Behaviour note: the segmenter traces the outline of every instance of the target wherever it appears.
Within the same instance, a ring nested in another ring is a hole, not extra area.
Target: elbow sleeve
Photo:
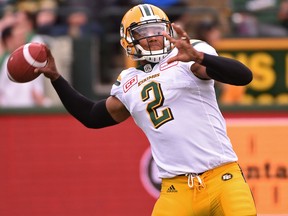
[[[58,79],[52,82],[52,84],[64,106],[69,113],[84,125],[89,128],[100,128],[109,126],[114,125],[118,123],[113,119],[107,110],[106,105],[106,100],[102,100],[97,102],[91,100],[82,95],[73,88],[63,77],[59,77]]]
[[[220,82],[221,82],[234,85],[246,85],[250,83],[252,81],[253,77],[252,71],[250,69],[240,62],[236,60],[228,58],[223,57],[204,54],[204,58],[201,64],[206,67],[206,72],[209,77]]]

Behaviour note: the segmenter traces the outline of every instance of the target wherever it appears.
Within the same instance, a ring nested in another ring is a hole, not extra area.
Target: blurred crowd
[[[100,50],[102,56],[113,55],[109,61],[101,61],[101,67],[107,71],[113,68],[119,73],[127,64],[124,59],[123,51],[119,44],[119,26],[123,15],[129,8],[140,3],[148,3],[153,4],[165,10],[171,21],[182,25],[192,37],[205,41],[213,46],[224,37],[256,37],[267,36],[286,37],[288,33],[288,0],[282,0],[276,5],[276,1],[256,0],[244,1],[238,0],[239,4],[246,6],[237,10],[232,0],[210,1],[169,0],[163,1],[153,0],[50,0],[1,0],[0,5],[0,33],[1,37],[0,50],[0,107],[18,107],[51,106],[58,103],[56,95],[51,94],[51,87],[42,76],[32,82],[21,84],[12,83],[6,76],[7,71],[6,64],[9,54],[18,47],[29,42],[36,42],[45,43],[49,46],[56,49],[55,56],[61,68],[61,72],[69,81],[71,62],[73,61],[71,52],[72,48],[71,40],[94,36],[104,39],[100,44],[105,44],[105,50]],[[264,9],[273,8],[274,23],[265,23],[258,19],[257,13]],[[109,84],[112,80],[108,72],[103,75]],[[221,92],[225,87],[219,85],[217,89]],[[215,5],[224,8],[224,12],[219,10]]]
[[[251,0],[247,1],[241,0],[233,0],[238,3],[233,5],[235,9],[231,15],[231,26],[234,36],[241,37],[288,37],[288,0]]]
[[[60,101],[53,101],[53,97],[57,99],[56,95],[50,94],[49,85],[43,75],[29,83],[15,83],[10,81],[7,76],[7,69],[6,65],[10,53],[20,46],[26,43],[33,42],[44,43],[52,47],[57,47],[56,55],[64,75],[66,69],[66,75],[69,76],[69,68],[71,61],[71,44],[67,38],[72,38],[89,37],[97,34],[101,34],[101,29],[97,21],[97,13],[92,14],[90,9],[99,6],[100,1],[97,1],[95,6],[94,1],[81,2],[77,1],[66,1],[43,0],[39,1],[0,1],[1,11],[0,29],[1,33],[0,54],[0,107],[20,107],[51,106]],[[61,40],[62,35],[66,40]],[[57,37],[57,41],[52,39]]]

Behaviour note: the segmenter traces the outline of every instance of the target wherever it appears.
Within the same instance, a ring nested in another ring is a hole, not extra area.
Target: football
[[[18,48],[14,51],[13,51],[9,57],[7,64],[7,74],[9,79],[14,82],[23,83],[31,81],[38,77],[41,74],[38,74],[34,73],[34,69],[37,68],[45,67],[47,63],[47,55],[45,47],[45,44],[39,43],[34,43],[36,42],[32,43],[28,43]]]

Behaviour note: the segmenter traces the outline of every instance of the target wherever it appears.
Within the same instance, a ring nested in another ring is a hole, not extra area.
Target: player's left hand
[[[195,49],[193,47],[190,43],[190,39],[188,35],[180,26],[173,23],[172,22],[172,26],[178,36],[178,38],[174,38],[170,36],[165,32],[163,32],[163,34],[177,49],[178,47],[178,54],[175,56],[168,59],[167,64],[171,63],[175,61],[180,61],[185,62],[194,61],[198,63],[201,63],[203,59],[203,53],[199,52]]]

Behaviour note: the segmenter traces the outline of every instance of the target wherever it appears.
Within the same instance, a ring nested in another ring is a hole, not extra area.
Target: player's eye
[[[139,40],[140,39],[147,37],[162,35],[162,32],[166,30],[165,26],[161,25],[148,25],[144,26],[141,26],[137,28],[132,31],[132,34],[134,38]]]

